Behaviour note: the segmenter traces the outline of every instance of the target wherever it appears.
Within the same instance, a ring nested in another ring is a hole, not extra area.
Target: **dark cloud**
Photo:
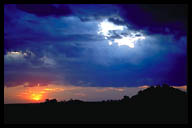
[[[156,5],[140,5],[141,8],[148,13],[151,14],[154,19],[157,23],[159,22],[166,23],[173,22],[177,21],[182,23],[186,25],[187,24],[186,19],[188,15],[187,5],[172,4],[168,4],[158,5],[154,4]]]
[[[110,4],[71,4],[69,5],[72,10],[73,10],[73,14],[81,19],[81,21],[85,21],[84,22],[88,21],[97,20],[101,20],[107,18],[114,17],[118,17],[119,13],[119,9],[116,5]]]
[[[72,14],[72,12],[68,6],[66,5],[59,6],[57,7],[53,5],[49,4],[18,4],[15,6],[19,9],[28,13],[30,13],[34,14],[38,16],[64,16]]]
[[[17,9],[12,5],[5,6],[5,10],[4,39],[5,75],[5,85],[10,86],[30,82],[30,87],[34,84],[41,83],[47,84],[48,83],[58,82],[62,84],[67,84],[79,86],[112,86],[116,87],[123,86],[139,86],[145,84],[160,84],[166,81],[175,84],[184,84],[186,81],[186,30],[185,26],[186,18],[186,14],[182,15],[185,11],[185,6],[157,5],[152,6],[144,5],[78,5],[16,5]],[[98,24],[105,19],[117,25],[121,25],[129,27],[126,31],[113,30],[109,31],[110,36],[106,39],[100,34],[98,34]],[[122,38],[121,36],[131,36],[135,32],[140,32],[134,36],[139,37],[144,35],[147,39],[136,42],[134,49],[124,45],[120,46],[116,43],[109,45],[109,41]],[[8,55],[8,52],[13,52],[12,54]],[[20,52],[19,54],[14,52]],[[35,16],[30,14],[35,14]],[[178,36],[178,38],[173,37]],[[32,58],[32,53],[34,54]]]
[[[145,4],[141,5],[129,5],[123,4],[125,5],[118,5],[121,9],[121,15],[127,22],[131,24],[134,29],[145,29],[148,33],[149,34],[159,33],[163,34],[178,33],[177,37],[178,36],[182,36],[186,34],[187,32],[187,20],[188,10],[187,5],[173,5],[175,4],[163,5],[165,4],[159,5],[156,4],[150,5]],[[169,32],[167,31],[166,30],[167,27],[169,30]],[[113,22],[116,23],[118,22]]]
[[[111,17],[109,18],[107,19],[115,24],[120,25],[125,25],[126,23],[121,19],[115,17]]]

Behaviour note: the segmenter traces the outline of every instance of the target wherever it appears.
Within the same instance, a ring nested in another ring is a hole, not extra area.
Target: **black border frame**
[[[113,4],[117,3],[126,4],[152,4],[187,4],[188,6],[188,16],[187,45],[187,83],[188,103],[188,123],[186,124],[179,124],[175,125],[169,124],[151,124],[153,125],[143,124],[137,124],[135,125],[131,124],[127,124],[125,125],[132,126],[145,126],[147,125],[147,127],[163,127],[167,125],[167,126],[172,127],[189,127],[189,126],[191,123],[191,105],[190,101],[191,99],[191,95],[192,77],[192,62],[190,61],[192,53],[191,54],[192,48],[192,38],[191,40],[192,32],[191,33],[192,25],[192,20],[190,14],[190,13],[192,6],[188,0],[163,0],[165,1],[158,0],[160,1],[154,0],[132,0],[128,1],[118,0],[94,0],[96,1],[90,0],[89,1],[83,0],[79,1],[71,0],[0,0],[0,8],[2,24],[1,25],[1,34],[2,34],[1,41],[0,46],[1,44],[1,48],[0,52],[5,52],[4,51],[4,4],[51,4],[80,4],[100,4],[98,3],[107,4]],[[1,53],[1,60],[3,61],[0,61],[2,65],[2,72],[1,72],[3,77],[1,77],[2,81],[2,85],[1,94],[0,92],[1,96],[2,105],[4,105],[4,87],[3,89],[4,81],[4,58],[3,53]],[[27,127],[31,127],[29,126],[35,127],[39,125],[41,127],[45,125],[33,124],[32,126],[31,124],[27,125],[18,125],[8,124],[4,124],[4,126],[13,127],[17,126],[22,127],[22,126]],[[64,124],[62,125],[55,124],[52,124],[50,125],[46,125],[46,127],[66,126],[75,126],[77,127],[82,125],[73,124],[73,125]],[[119,127],[120,125],[113,124],[115,125],[110,125],[110,127],[112,126]],[[96,126],[100,126],[100,124],[96,124],[98,125],[93,125]],[[103,126],[109,126],[107,125],[103,124]],[[124,124],[120,126],[125,126]],[[1,113],[4,113],[4,109],[3,112]],[[5,120],[0,120],[3,121]],[[92,124],[91,127],[93,126]]]

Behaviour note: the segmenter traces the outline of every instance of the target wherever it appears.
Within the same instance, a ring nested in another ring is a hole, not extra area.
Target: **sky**
[[[173,87],[181,86],[181,88],[186,87],[187,75],[187,5],[170,5],[126,4],[32,4],[5,4],[4,7],[4,103],[29,102],[37,102],[45,100],[47,98],[56,98],[61,100],[65,100],[73,98],[92,101],[94,100],[119,99],[126,95],[132,96],[142,89],[154,85],[166,83]]]

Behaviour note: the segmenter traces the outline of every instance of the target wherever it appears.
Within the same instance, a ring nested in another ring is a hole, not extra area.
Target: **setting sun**
[[[31,99],[37,101],[41,100],[42,98],[42,94],[31,94],[30,100]]]
[[[23,103],[34,103],[43,102],[46,100],[44,99],[54,98],[56,93],[61,92],[65,90],[69,90],[73,89],[73,87],[67,88],[65,86],[65,88],[59,85],[49,85],[45,86],[39,83],[32,86],[26,86],[26,84],[24,85],[17,86],[10,88],[4,88],[4,91],[7,96],[6,97],[6,101],[8,97],[9,99],[10,100],[6,102],[13,102],[11,101],[17,99],[17,102],[14,103],[20,102]],[[10,95],[7,95],[8,94]]]

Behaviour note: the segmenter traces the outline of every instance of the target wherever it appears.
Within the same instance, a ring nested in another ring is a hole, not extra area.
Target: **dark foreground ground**
[[[118,101],[93,102],[88,102],[74,101],[50,103],[32,104],[4,104],[4,122],[9,124],[22,123],[59,123],[63,124],[68,123],[129,123],[143,123],[159,123],[170,124],[174,123],[181,124],[187,123],[188,115],[187,94],[179,90],[168,87],[161,87],[157,88],[152,87],[139,92],[138,94],[131,98],[125,96],[124,98]]]

